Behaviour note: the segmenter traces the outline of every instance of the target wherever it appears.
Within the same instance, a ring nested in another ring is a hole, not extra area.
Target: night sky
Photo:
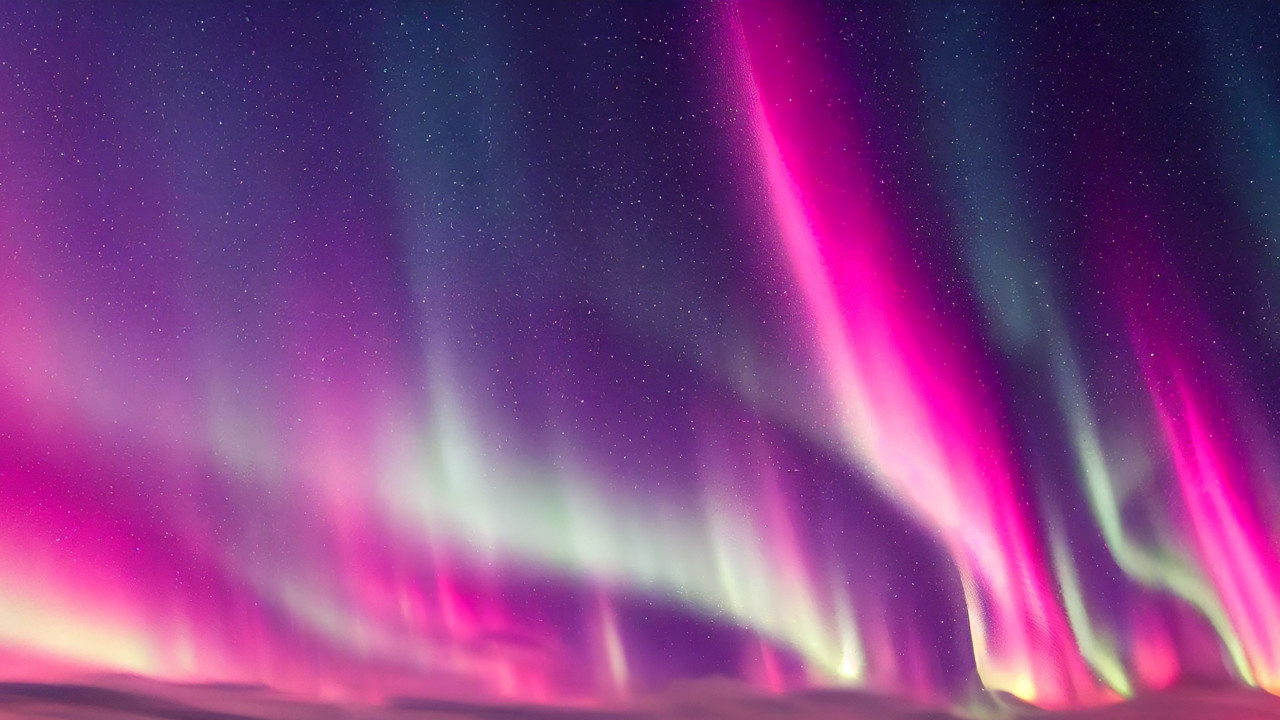
[[[1081,717],[1173,717],[1161,699],[1192,717],[1280,718],[1280,711],[1280,471],[1280,12],[1270,4],[821,3],[816,0],[699,0],[689,3],[105,3],[6,2],[0,5],[0,713],[56,700],[174,719],[173,688],[230,688],[318,707],[433,713],[655,712],[728,698],[812,717],[1002,716],[1049,709]],[[250,702],[237,718],[278,716]]]

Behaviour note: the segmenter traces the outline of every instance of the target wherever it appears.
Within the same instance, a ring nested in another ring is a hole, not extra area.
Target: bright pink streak
[[[923,309],[926,286],[896,258],[910,250],[895,242],[875,201],[870,173],[856,153],[861,146],[833,80],[837,75],[823,57],[818,23],[796,7],[769,0],[749,0],[741,5],[740,61],[774,213],[788,259],[806,300],[841,421],[850,443],[882,486],[936,532],[956,560],[967,588],[979,671],[988,684],[1048,707],[1093,702],[1106,699],[1079,655],[1020,506],[1018,481],[986,396],[974,378],[973,363],[933,313]]]
[[[1179,677],[1182,671],[1177,648],[1164,619],[1145,605],[1134,612],[1133,627],[1137,629],[1133,637],[1132,658],[1134,670],[1142,688],[1160,690],[1170,687]]]
[[[1182,275],[1167,255],[1166,245],[1146,206],[1125,189],[1137,185],[1121,171],[1127,161],[1121,155],[1111,160],[1113,193],[1124,199],[1106,212],[1112,220],[1104,236],[1107,246],[1120,242],[1122,253],[1104,255],[1123,301],[1129,332],[1173,466],[1174,475],[1202,568],[1211,580],[1258,686],[1280,695],[1280,558],[1263,519],[1274,514],[1274,507],[1261,508],[1265,496],[1250,491],[1261,486],[1269,468],[1252,455],[1246,437],[1252,411],[1251,400],[1234,384],[1223,356],[1226,345],[1212,340],[1211,326],[1196,303],[1189,299]]]
[[[1239,491],[1245,480],[1241,468],[1231,460],[1231,433],[1225,423],[1215,422],[1183,373],[1174,370],[1171,383],[1151,382],[1151,390],[1174,464],[1180,488],[1204,562],[1240,640],[1259,685],[1273,694],[1280,691],[1280,620],[1276,600],[1280,595],[1280,576],[1274,551],[1266,532]]]

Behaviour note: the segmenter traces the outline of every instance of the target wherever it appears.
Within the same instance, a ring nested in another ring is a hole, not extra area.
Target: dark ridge
[[[641,712],[620,710],[608,711],[555,707],[515,706],[486,706],[458,701],[400,697],[388,701],[388,707],[400,710],[423,711],[449,713],[485,720],[550,720],[563,718],[569,720],[639,720],[650,716]]]
[[[33,701],[128,712],[165,720],[256,720],[250,716],[203,709],[144,695],[88,685],[31,683],[27,682],[0,682],[0,706],[29,704]]]

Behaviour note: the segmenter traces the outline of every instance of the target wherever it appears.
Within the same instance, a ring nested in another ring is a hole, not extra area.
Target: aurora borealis
[[[849,717],[1280,717],[1280,277],[1280,17],[1268,4],[1089,5],[702,0],[689,3],[0,4],[0,717],[24,717],[55,700],[168,719],[221,707],[218,717],[312,717],[322,707],[360,717],[618,716]]]

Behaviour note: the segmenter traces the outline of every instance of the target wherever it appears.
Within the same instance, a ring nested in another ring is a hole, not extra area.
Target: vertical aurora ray
[[[1108,549],[1120,568],[1137,582],[1147,586],[1165,589],[1197,609],[1209,622],[1223,644],[1231,667],[1246,682],[1253,683],[1253,675],[1236,632],[1230,623],[1215,589],[1195,562],[1168,538],[1177,532],[1166,528],[1164,546],[1148,547],[1126,529],[1123,514],[1123,503],[1108,463],[1081,379],[1069,352],[1063,352],[1055,374],[1058,382],[1057,388],[1072,435],[1079,473],[1083,479],[1090,507]],[[1139,637],[1134,644],[1141,646],[1148,628],[1135,628],[1132,632]],[[1175,656],[1176,651],[1165,647],[1161,653]],[[1162,663],[1176,662],[1176,658],[1167,658]]]
[[[1061,338],[1066,333],[1056,315],[1053,282],[1033,244],[1042,237],[1042,213],[1034,211],[1015,179],[1031,173],[1011,150],[1011,125],[1016,121],[1009,96],[1018,90],[1004,86],[1016,76],[1002,50],[981,42],[982,34],[1002,26],[990,7],[976,6],[970,12],[954,14],[938,7],[915,5],[912,13],[930,32],[918,41],[923,86],[927,91],[920,103],[932,109],[926,126],[944,164],[947,207],[965,241],[965,261],[996,347],[1021,365],[1040,370],[1072,364],[1071,350]],[[1071,629],[1080,652],[1102,681],[1122,696],[1132,696],[1134,687],[1119,656],[1115,633],[1105,628],[1108,619],[1090,612],[1067,535],[1057,511],[1047,513],[1052,564]],[[1073,385],[1074,394],[1059,400],[1079,411],[1083,392]],[[1043,496],[1043,481],[1036,486]]]
[[[1248,394],[1233,388],[1229,366],[1218,353],[1209,354],[1196,336],[1177,337],[1167,327],[1195,327],[1201,313],[1165,283],[1177,273],[1152,251],[1148,264],[1157,271],[1145,279],[1151,295],[1165,299],[1160,313],[1133,306],[1130,315],[1134,344],[1139,350],[1151,400],[1172,465],[1173,474],[1204,573],[1211,579],[1216,594],[1232,630],[1233,653],[1243,656],[1248,668],[1240,674],[1245,680],[1273,693],[1277,692],[1277,654],[1280,650],[1280,617],[1277,606],[1280,586],[1275,548],[1259,517],[1275,512],[1274,499],[1260,479],[1269,478],[1275,469],[1244,440],[1250,435],[1241,430],[1257,423]],[[1231,400],[1210,406],[1206,392]],[[1167,321],[1161,314],[1181,311],[1179,321]]]
[[[1237,488],[1238,480],[1223,442],[1214,438],[1231,437],[1220,424],[1215,433],[1201,407],[1181,377],[1174,377],[1172,394],[1152,390],[1173,459],[1180,486],[1206,566],[1248,656],[1253,675],[1260,686],[1272,692],[1280,691],[1280,672],[1277,654],[1280,650],[1280,621],[1275,604],[1278,588],[1276,562],[1271,546]]]
[[[1016,497],[1020,490],[980,391],[954,370],[971,362],[948,349],[953,342],[918,305],[913,294],[924,287],[890,258],[895,246],[872,196],[870,181],[854,150],[860,142],[833,110],[841,104],[828,79],[835,73],[813,48],[812,19],[782,3],[745,3],[742,8],[740,49],[747,102],[751,102],[760,156],[782,241],[813,318],[838,414],[852,449],[889,493],[903,501],[952,552],[964,582],[978,672],[988,686],[1049,706],[1098,701],[1102,697],[1078,653]]]
[[[948,205],[967,240],[966,258],[985,313],[999,347],[1019,364],[1053,376],[1060,413],[1077,462],[1076,473],[1108,552],[1126,576],[1141,585],[1167,591],[1191,605],[1208,620],[1224,646],[1231,669],[1248,683],[1254,678],[1239,641],[1210,582],[1183,547],[1162,504],[1146,502],[1161,517],[1159,537],[1147,544],[1127,530],[1122,498],[1104,452],[1092,402],[1087,393],[1068,325],[1061,320],[1062,293],[1034,245],[1046,243],[1045,209],[1035,207],[1018,187],[1017,178],[1035,177],[1029,162],[1012,152],[1015,116],[1010,96],[1019,90],[1006,85],[1020,74],[1005,52],[980,41],[984,33],[1008,28],[991,7],[977,7],[958,16],[920,5],[914,11],[934,32],[935,42],[920,51],[931,102],[941,102],[929,125],[949,169]],[[1102,680],[1126,697],[1135,692],[1114,629],[1102,630],[1097,623],[1113,626],[1115,619],[1090,613],[1066,534],[1059,523],[1050,522],[1053,564],[1080,650]],[[1142,639],[1147,632],[1159,637],[1166,630],[1141,623],[1129,630],[1136,646],[1161,650],[1133,650],[1135,665],[1177,666],[1176,649]],[[1160,684],[1169,682],[1168,673],[1160,672]]]

